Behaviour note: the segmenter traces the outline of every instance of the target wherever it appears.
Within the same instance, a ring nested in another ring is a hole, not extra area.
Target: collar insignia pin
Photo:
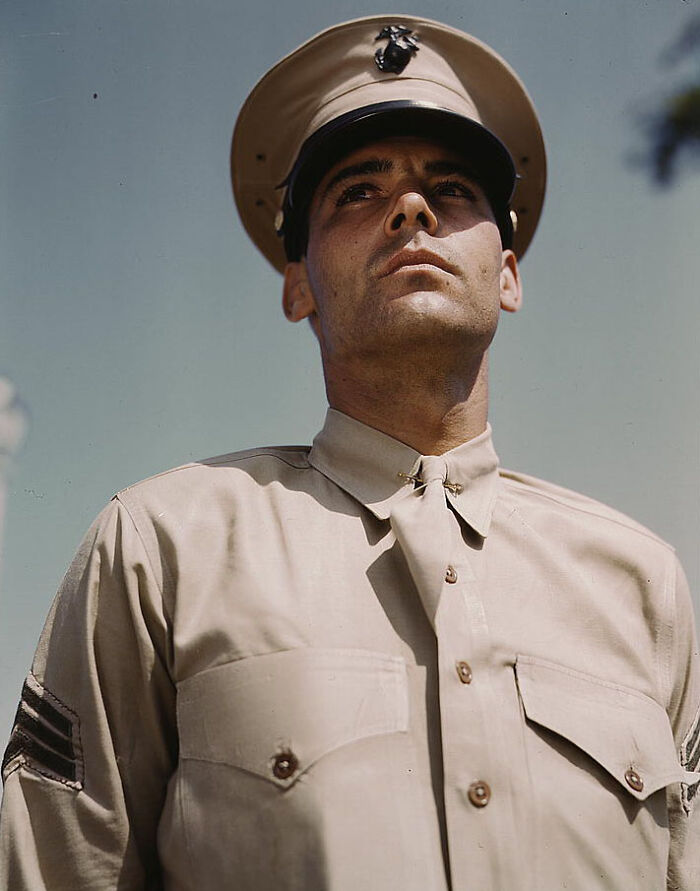
[[[377,50],[374,57],[377,67],[382,71],[388,73],[401,74],[419,48],[417,44],[418,36],[413,34],[412,30],[402,25],[390,25],[383,28],[374,40],[389,40],[387,46]]]

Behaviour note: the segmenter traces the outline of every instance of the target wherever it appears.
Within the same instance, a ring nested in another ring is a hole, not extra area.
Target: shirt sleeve
[[[689,771],[700,771],[700,663],[692,602],[683,570],[677,563],[669,644],[666,663],[670,668],[671,697],[668,710],[682,766]],[[700,885],[700,785],[682,783],[669,787],[667,791],[670,839],[667,891],[697,891]]]
[[[51,608],[22,696],[3,764],[4,789],[0,833],[0,891],[86,891],[160,889],[156,834],[168,783],[177,758],[174,687],[170,671],[171,637],[159,579],[127,508],[116,498],[102,512],[82,543]]]

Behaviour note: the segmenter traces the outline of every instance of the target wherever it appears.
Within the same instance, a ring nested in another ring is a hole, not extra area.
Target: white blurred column
[[[14,456],[22,446],[26,434],[28,418],[26,410],[19,398],[13,384],[5,377],[0,376],[0,569],[2,564],[2,548],[4,523],[7,495],[7,476]]]

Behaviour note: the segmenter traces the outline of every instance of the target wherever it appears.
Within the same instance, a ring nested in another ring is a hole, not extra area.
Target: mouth
[[[415,267],[435,268],[453,275],[457,273],[455,268],[443,258],[432,252],[424,249],[414,250],[405,249],[392,256],[380,273],[380,278],[388,276],[400,270]]]

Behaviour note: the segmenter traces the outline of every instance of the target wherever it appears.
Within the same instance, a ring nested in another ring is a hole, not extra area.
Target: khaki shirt
[[[700,686],[691,602],[673,550],[644,528],[605,506],[553,485],[498,469],[489,431],[443,456],[446,480],[421,492],[421,458],[413,449],[332,410],[313,447],[264,448],[187,465],[126,489],[113,499],[88,533],[52,607],[23,695],[4,765],[2,889],[166,889],[170,891],[404,891],[697,890],[700,886],[700,819],[693,809],[700,758]],[[430,492],[437,514],[420,513]]]

